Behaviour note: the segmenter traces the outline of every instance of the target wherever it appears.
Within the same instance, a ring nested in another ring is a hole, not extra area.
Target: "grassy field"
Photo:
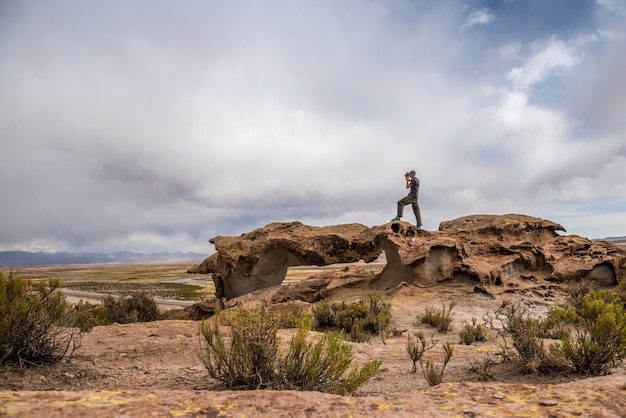
[[[215,289],[210,275],[193,275],[186,272],[192,265],[187,262],[158,264],[100,264],[58,265],[23,267],[17,269],[22,275],[29,278],[34,282],[51,278],[59,279],[62,288],[107,294],[126,295],[141,291],[146,292],[155,298],[199,301],[213,297]],[[3,273],[8,274],[8,267]]]

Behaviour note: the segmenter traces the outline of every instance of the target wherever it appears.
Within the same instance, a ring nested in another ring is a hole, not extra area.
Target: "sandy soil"
[[[379,374],[352,396],[343,397],[314,392],[272,391],[227,391],[210,378],[195,354],[199,347],[199,323],[191,321],[170,321],[97,327],[85,336],[70,362],[27,370],[15,367],[0,369],[0,416],[44,416],[51,417],[114,416],[118,417],[152,416],[306,417],[382,416],[405,417],[424,416],[439,417],[526,416],[565,417],[575,416],[620,417],[626,415],[626,367],[621,366],[608,376],[587,379],[559,376],[521,374],[507,365],[494,366],[491,380],[482,383],[470,369],[470,362],[478,362],[499,352],[494,340],[469,346],[457,344],[462,323],[494,311],[505,298],[520,298],[520,293],[504,293],[496,297],[473,292],[472,286],[443,284],[428,288],[405,287],[395,293],[392,299],[394,320],[391,326],[408,332],[423,331],[429,338],[431,334],[439,344],[424,356],[439,365],[443,356],[442,343],[454,343],[454,356],[445,371],[442,385],[430,387],[418,368],[417,373],[411,373],[412,363],[405,350],[407,334],[385,339],[375,338],[368,343],[352,344],[355,365],[377,358],[384,359]],[[439,306],[453,300],[457,301],[454,330],[443,335],[428,326],[415,326],[415,316],[429,306]],[[534,289],[523,293],[525,304],[538,316],[560,298],[552,290]],[[294,330],[280,330],[280,336],[286,341]],[[353,290],[344,297],[355,299],[361,296]]]

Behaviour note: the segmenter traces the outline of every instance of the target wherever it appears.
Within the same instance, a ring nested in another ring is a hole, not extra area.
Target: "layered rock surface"
[[[575,235],[559,235],[557,231],[566,232],[562,226],[550,221],[523,215],[510,214],[506,215],[473,215],[441,223],[438,231],[433,232],[415,228],[406,222],[393,222],[371,228],[356,224],[342,225],[322,228],[304,225],[300,222],[274,223],[238,237],[216,237],[210,241],[215,244],[217,252],[189,272],[196,273],[213,273],[217,297],[229,299],[257,290],[281,284],[289,267],[301,265],[326,265],[343,262],[374,261],[384,250],[388,263],[379,275],[368,279],[366,285],[373,289],[392,289],[403,283],[411,285],[425,286],[444,281],[456,281],[473,284],[477,289],[508,288],[520,287],[525,282],[535,284],[541,281],[561,282],[586,279],[595,281],[602,286],[614,286],[623,279],[626,273],[626,251],[606,241],[594,241]]]

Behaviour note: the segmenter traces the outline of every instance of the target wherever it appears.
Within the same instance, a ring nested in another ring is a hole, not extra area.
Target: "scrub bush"
[[[581,298],[579,308],[553,308],[546,319],[532,319],[518,302],[514,303],[505,302],[492,319],[497,318],[501,325],[495,328],[501,337],[503,358],[509,360],[518,358],[527,369],[534,372],[572,371],[580,375],[601,375],[608,374],[612,368],[621,365],[626,355],[626,313],[623,302],[616,292],[590,291]],[[545,338],[553,338],[554,342],[545,347],[544,342]],[[513,347],[507,346],[510,341]]]
[[[565,356],[571,360],[577,373],[583,375],[601,375],[608,374],[611,369],[620,365],[626,356],[626,314],[623,303],[618,294],[613,292],[593,291],[583,297],[582,306],[577,312],[579,325],[576,329],[573,337],[562,337],[562,350]]]
[[[351,394],[376,374],[381,364],[380,360],[372,361],[360,368],[356,367],[347,372],[352,361],[351,346],[343,341],[342,333],[329,333],[314,341],[309,340],[311,321],[310,316],[304,316],[290,342],[287,353],[281,356],[277,337],[278,321],[275,314],[271,312],[267,304],[263,304],[261,308],[254,310],[242,310],[226,313],[227,320],[222,317],[214,317],[212,323],[202,322],[200,329],[201,348],[197,354],[210,376],[224,384],[230,389],[277,389],[314,390],[338,394]],[[223,320],[230,325],[230,332],[227,336],[221,328]]]
[[[69,353],[71,359],[71,354],[80,342],[82,331],[73,327],[73,318],[63,293],[58,290],[60,281],[51,279],[47,282],[41,282],[33,286],[30,281],[14,271],[10,271],[8,277],[0,272],[0,365],[9,364],[17,364],[21,366],[51,364],[59,362]]]
[[[445,333],[451,330],[454,316],[452,311],[456,305],[456,301],[451,301],[449,304],[447,310],[443,301],[441,311],[432,307],[428,307],[423,314],[417,315],[416,320],[417,323],[422,323],[430,325],[436,328],[440,332]]]
[[[435,386],[441,383],[445,369],[453,354],[453,346],[449,342],[444,345],[444,359],[442,364],[440,368],[435,367],[434,363],[428,359],[425,366],[421,361],[420,364],[423,374],[430,386]]]
[[[426,339],[421,331],[414,333],[414,337],[413,339],[409,333],[407,340],[406,350],[408,354],[412,361],[412,373],[416,373],[417,369],[417,364],[421,359],[426,351],[433,348],[436,345],[432,338],[431,339],[430,343],[427,343]]]
[[[364,300],[354,303],[337,302],[331,303],[326,299],[313,307],[312,311],[316,330],[328,330],[330,329],[342,331],[350,341],[359,342],[369,341],[372,336],[379,335],[387,328],[391,321],[392,317],[392,310],[391,303],[383,302],[381,298],[375,295],[370,295]]]
[[[116,323],[123,324],[139,322],[148,322],[157,320],[159,315],[157,305],[154,299],[150,296],[143,292],[133,293],[130,297],[122,298],[116,298],[110,295],[105,296],[102,303],[106,311],[106,315],[109,323]]]

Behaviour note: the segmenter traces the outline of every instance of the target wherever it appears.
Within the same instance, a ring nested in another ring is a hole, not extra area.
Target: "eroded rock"
[[[375,260],[382,251],[371,242],[355,241],[356,236],[368,230],[366,226],[358,224],[350,224],[322,227],[306,226],[300,222],[274,223],[237,237],[219,236],[210,240],[218,251],[191,272],[204,274],[213,273],[217,299],[225,298],[230,299],[260,289],[282,284],[289,267],[303,265],[315,265],[319,266],[337,263],[349,263],[361,260],[368,262]]]
[[[320,228],[304,225],[299,222],[270,224],[265,227],[237,237],[216,237],[211,240],[218,251],[193,270],[198,273],[213,273],[217,297],[229,299],[261,289],[281,284],[290,266],[305,265],[326,265],[340,262],[373,261],[384,251],[388,262],[382,272],[372,279],[367,279],[367,286],[373,289],[385,290],[397,288],[401,284],[424,286],[446,281],[469,283],[479,291],[489,293],[494,289],[515,290],[526,283],[535,284],[541,281],[558,282],[587,279],[595,281],[601,286],[614,286],[623,279],[626,272],[626,251],[608,242],[591,240],[574,235],[559,235],[558,231],[566,232],[562,226],[550,221],[524,215],[511,214],[507,215],[473,215],[441,223],[438,231],[426,231],[400,221],[370,228],[357,224],[341,225]],[[324,295],[325,284],[318,286],[305,286],[301,300],[317,299]]]

